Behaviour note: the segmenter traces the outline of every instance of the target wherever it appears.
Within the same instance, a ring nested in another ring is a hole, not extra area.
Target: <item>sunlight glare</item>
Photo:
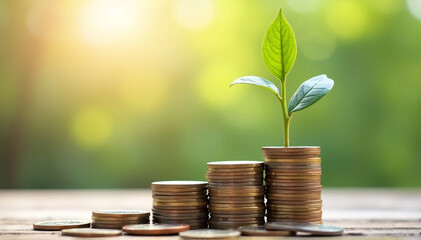
[[[79,29],[81,34],[84,39],[91,43],[101,45],[111,44],[118,40],[123,40],[131,36],[139,26],[139,13],[140,9],[136,1],[132,0],[93,0],[86,5],[85,5],[80,13],[79,24]]]

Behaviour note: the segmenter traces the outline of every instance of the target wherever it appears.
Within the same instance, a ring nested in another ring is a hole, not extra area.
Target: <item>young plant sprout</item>
[[[273,92],[281,104],[283,116],[284,134],[284,143],[285,147],[289,147],[289,131],[290,121],[294,113],[310,106],[321,98],[332,89],[334,82],[325,75],[316,76],[302,83],[292,97],[287,108],[286,93],[286,76],[290,71],[296,59],[297,49],[295,37],[292,29],[290,25],[284,17],[281,9],[277,17],[269,27],[265,35],[263,43],[262,52],[264,62],[268,70],[281,81],[281,93],[278,89],[272,82],[263,78],[256,76],[245,76],[237,79],[230,85],[241,84],[250,84],[265,88]]]

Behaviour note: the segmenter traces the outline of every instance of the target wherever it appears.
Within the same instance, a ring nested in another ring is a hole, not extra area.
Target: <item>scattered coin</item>
[[[239,231],[240,229],[242,235],[249,236],[288,236],[295,235],[295,232],[287,231],[270,230],[266,230],[264,226],[262,225],[258,225],[260,226],[244,226],[239,228]]]
[[[210,229],[204,229],[202,230],[192,230],[179,233],[179,236],[183,239],[233,239],[237,238],[241,235],[241,231],[231,230]]]
[[[85,228],[90,227],[90,221],[72,220],[55,220],[51,221],[45,221],[37,222],[33,224],[33,229],[36,230],[47,230],[56,231],[64,229],[75,228]]]
[[[122,231],[120,230],[100,229],[84,228],[75,228],[71,229],[64,229],[61,231],[62,235],[80,237],[105,237],[118,236],[122,234]]]
[[[176,234],[180,232],[186,231],[190,229],[190,226],[185,224],[141,224],[139,225],[127,225],[123,227],[123,231],[129,234],[134,235],[167,235]]]
[[[270,223],[265,223],[265,228],[269,230],[280,230],[287,231],[306,232],[310,233],[314,235],[325,236],[338,236],[343,234],[343,229],[339,227],[318,224],[304,223],[297,223],[285,222],[283,223],[274,222]]]

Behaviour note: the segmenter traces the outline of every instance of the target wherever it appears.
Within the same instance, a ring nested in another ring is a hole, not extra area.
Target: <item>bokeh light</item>
[[[193,0],[177,0],[175,4],[174,11],[175,17],[178,23],[184,27],[188,29],[196,30],[205,28],[210,24],[214,17],[215,13],[214,4],[214,0],[203,0],[199,1]]]
[[[92,0],[84,6],[80,13],[78,21],[78,25],[80,33],[84,39],[93,44],[110,44],[120,39],[129,38],[135,32],[140,30],[143,24],[141,19],[142,13],[138,1],[132,0]]]
[[[420,21],[421,21],[421,1],[415,0],[406,0],[409,11],[413,17],[414,17]]]

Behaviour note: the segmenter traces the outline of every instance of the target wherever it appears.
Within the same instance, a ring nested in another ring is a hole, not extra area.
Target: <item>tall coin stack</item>
[[[237,228],[242,226],[251,225],[260,225],[264,224],[264,217],[265,211],[264,196],[263,175],[264,163],[257,161],[222,161],[218,162],[211,162],[207,163],[208,171],[206,175],[209,183],[209,207],[210,217],[209,224],[210,228],[223,229]]]
[[[322,208],[321,191],[322,187],[320,184],[321,170],[320,147],[291,147],[285,148],[273,147],[262,148],[266,163],[266,186],[267,208],[267,222],[291,222],[322,223]]]
[[[208,224],[208,209],[207,182],[197,181],[161,181],[152,183],[153,205],[153,223],[180,224],[186,224],[190,225],[190,229],[196,229],[207,228]]]

